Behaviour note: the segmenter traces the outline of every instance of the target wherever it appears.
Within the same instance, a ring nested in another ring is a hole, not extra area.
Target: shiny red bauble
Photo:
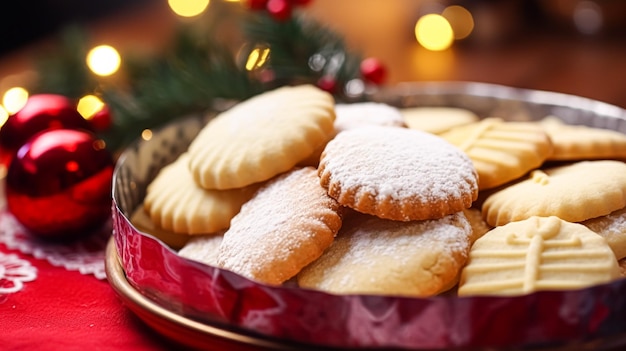
[[[60,128],[93,130],[92,126],[83,118],[77,110],[75,102],[68,98],[62,95],[52,94],[36,94],[29,97],[25,105],[17,112],[10,116],[5,123],[0,129],[0,147],[8,151],[16,150],[24,144],[32,136],[42,131],[50,129],[62,129]]]
[[[110,217],[112,176],[114,164],[112,157],[102,141],[89,132],[70,129],[58,129],[41,132],[29,139],[17,152],[9,166],[6,178],[7,208],[21,224],[35,235],[47,238],[62,239],[87,234],[94,229],[100,227]]]
[[[386,68],[382,62],[376,58],[367,58],[361,62],[360,67],[360,71],[362,76],[365,81],[378,85],[382,84],[386,80],[387,72]]]

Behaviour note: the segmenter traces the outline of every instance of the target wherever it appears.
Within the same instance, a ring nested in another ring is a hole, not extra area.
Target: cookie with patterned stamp
[[[532,171],[527,177],[496,192],[487,197],[482,206],[483,217],[490,226],[499,226],[515,221],[523,220],[533,216],[555,216],[571,222],[581,222],[588,219],[607,215],[626,206],[626,163],[620,161],[603,160],[599,161],[584,161]]]
[[[458,291],[459,296],[478,295],[519,295],[544,290],[561,290],[576,289],[609,282],[619,277],[620,272],[617,259],[604,238],[582,225],[565,221],[555,216],[545,217],[534,216],[525,220],[514,222],[494,228],[475,242],[470,251],[468,263],[462,270]]]
[[[335,119],[334,98],[328,93],[311,85],[287,86],[263,93],[241,102],[212,119],[199,133],[191,143],[188,150],[190,156],[189,167],[195,181],[203,188],[220,190],[238,188],[264,181],[289,170],[308,157],[319,147],[328,141],[334,131],[333,123]]]
[[[479,122],[455,128],[440,135],[464,151],[472,160],[479,176],[479,186],[480,190],[493,188],[519,178],[528,172],[542,165],[547,158],[552,154],[552,144],[548,135],[541,126],[532,122],[511,122],[496,118],[487,118]]]
[[[161,169],[157,175],[148,186],[143,205],[150,218],[158,227],[172,232],[191,235],[214,233],[227,228],[230,224],[231,218],[238,213],[242,205],[251,198],[255,191],[259,188],[260,184],[254,184],[241,188],[225,190],[211,190],[203,189],[195,183],[188,168],[189,158],[188,153],[183,153],[175,161]]]
[[[318,169],[322,186],[327,189],[329,195],[334,198],[341,204],[360,212],[392,220],[407,221],[439,218],[469,208],[478,195],[477,175],[470,159],[456,147],[439,137],[425,132],[403,128],[376,126],[368,126],[344,131],[328,143],[322,155]]]

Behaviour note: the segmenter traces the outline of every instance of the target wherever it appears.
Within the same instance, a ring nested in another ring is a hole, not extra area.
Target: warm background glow
[[[118,71],[121,63],[121,58],[117,50],[111,46],[107,45],[100,45],[91,49],[87,55],[87,64],[91,71],[100,76],[108,76],[113,74]]]
[[[86,119],[90,119],[104,107],[104,102],[96,96],[92,95],[88,95],[83,97],[78,101],[77,108],[78,112]]]
[[[463,39],[469,36],[473,30],[474,26],[474,21],[472,15],[468,10],[461,6],[456,5],[452,5],[445,8],[443,12],[442,11],[442,16],[447,19],[451,26],[454,34],[454,38],[457,40]]]
[[[421,45],[430,50],[437,51],[445,50],[451,46],[454,38],[454,34],[451,26],[447,19],[440,15],[436,14],[429,14],[420,18],[417,22],[415,28],[415,34],[418,41]]]
[[[168,0],[168,3],[173,12],[182,17],[194,17],[199,15],[205,11],[209,4],[210,0]]]
[[[20,87],[13,87],[6,91],[3,96],[2,101],[3,106],[9,114],[13,114],[19,111],[26,103],[28,99],[29,95],[28,91],[24,88]]]

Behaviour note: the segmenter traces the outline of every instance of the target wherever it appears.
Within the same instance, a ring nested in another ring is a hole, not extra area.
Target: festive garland
[[[217,99],[242,100],[264,91],[284,85],[310,83],[332,93],[339,99],[361,99],[366,84],[380,84],[384,81],[385,67],[375,59],[364,59],[358,54],[349,52],[342,37],[301,12],[294,11],[296,7],[305,5],[310,1],[298,0],[248,0],[245,4],[248,8],[240,18],[244,48],[235,55],[211,34],[197,31],[198,27],[211,28],[211,24],[192,22],[181,26],[163,53],[147,59],[133,59],[132,53],[125,54],[125,86],[115,85],[96,80],[83,62],[88,50],[83,29],[70,27],[61,38],[60,44],[54,51],[38,54],[39,81],[30,90],[35,93],[54,93],[76,99],[86,94],[94,94],[100,97],[110,109],[111,125],[99,132],[110,150],[119,150],[139,136],[144,129],[156,128],[180,116],[204,112],[213,108]],[[245,67],[252,52],[261,49],[268,50],[269,56],[262,64],[251,69]],[[358,87],[349,95],[346,88],[351,82]]]

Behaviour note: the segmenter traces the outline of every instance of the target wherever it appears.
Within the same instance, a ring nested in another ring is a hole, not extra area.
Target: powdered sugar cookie
[[[470,159],[457,148],[440,138],[429,133],[403,128],[370,126],[344,131],[328,143],[321,157],[320,164],[318,168],[322,186],[326,188],[330,196],[334,198],[341,204],[361,212],[387,219],[406,221],[439,218],[469,207],[478,194],[477,176]]]
[[[207,190],[200,187],[195,183],[188,168],[189,156],[185,152],[175,161],[162,169],[152,182],[148,185],[146,196],[144,200],[144,207],[151,219],[158,227],[178,233],[189,234],[203,234],[212,233],[228,228],[230,220],[239,210],[242,204],[251,198],[254,192],[259,188],[260,184],[254,184],[240,189],[222,190]]]
[[[570,222],[581,222],[588,219],[607,215],[626,206],[626,164],[619,161],[582,161],[573,164],[532,171],[527,178],[492,194],[483,202],[482,213],[487,223],[493,226],[499,226],[510,222],[523,220],[533,216],[540,216],[544,217],[555,216]]]
[[[493,188],[519,178],[529,171],[542,165],[552,152],[552,144],[547,134],[540,125],[530,122],[506,122],[497,118],[488,118],[479,122],[455,128],[441,135],[441,136],[467,153],[474,163],[479,176],[479,186],[480,190]]]
[[[334,131],[333,123],[335,118],[333,96],[311,85],[302,85],[294,87],[284,87],[258,95],[240,103],[217,116],[207,124],[189,146],[190,160],[189,164],[194,180],[204,189],[227,189],[238,188],[267,180],[290,169],[309,156],[319,147],[326,143]]]
[[[594,218],[581,222],[584,225],[606,239],[609,245],[615,254],[616,258],[620,260],[626,257],[626,208],[621,209],[613,212],[606,216]]]
[[[336,118],[334,122],[334,127],[335,131],[329,139],[330,140],[336,136],[336,134],[342,131],[365,126],[375,125],[397,127],[406,127],[402,116],[397,108],[383,103],[371,102],[360,102],[348,104],[335,104]],[[299,164],[305,166],[318,166],[320,157],[326,143],[320,147],[309,157]]]
[[[218,233],[210,235],[195,236],[178,251],[179,256],[208,265],[213,266],[217,266],[219,248],[223,238],[223,233]]]
[[[371,294],[400,295],[420,297],[432,296],[454,285],[456,277],[466,260],[469,249],[469,237],[472,229],[461,211],[435,220],[404,222],[387,220],[362,214],[346,219],[344,225],[333,243],[320,258],[302,270],[297,276],[298,286],[342,294]]]
[[[241,208],[241,212],[232,219],[230,228],[226,231],[219,250],[218,263],[221,267],[238,273],[251,279],[270,284],[280,284],[294,276],[305,266],[319,257],[332,242],[342,223],[339,204],[327,195],[325,191],[319,184],[319,179],[314,168],[308,167],[290,171],[271,180],[256,193],[254,197]]]
[[[463,211],[467,219],[471,226],[472,230],[470,237],[470,244],[472,244],[479,238],[493,228],[487,224],[483,218],[480,210],[472,207],[473,208],[464,209]]]
[[[476,122],[480,119],[475,113],[467,109],[447,107],[415,107],[399,109],[407,126],[412,129],[416,129],[435,134],[440,134],[454,128]]]
[[[626,155],[626,135],[616,131],[612,130],[596,128],[582,125],[569,125],[562,122],[555,117],[549,116],[540,121],[540,125],[543,126],[550,137],[554,146],[554,151],[548,160],[582,160],[605,159],[623,159]]]
[[[525,220],[511,223],[495,228],[476,241],[471,249],[468,263],[463,269],[458,291],[459,296],[492,294],[505,295],[524,294],[542,290],[558,290],[575,289],[611,281],[619,276],[618,263],[606,240],[581,224],[571,223],[555,217],[538,217],[534,216]]]

